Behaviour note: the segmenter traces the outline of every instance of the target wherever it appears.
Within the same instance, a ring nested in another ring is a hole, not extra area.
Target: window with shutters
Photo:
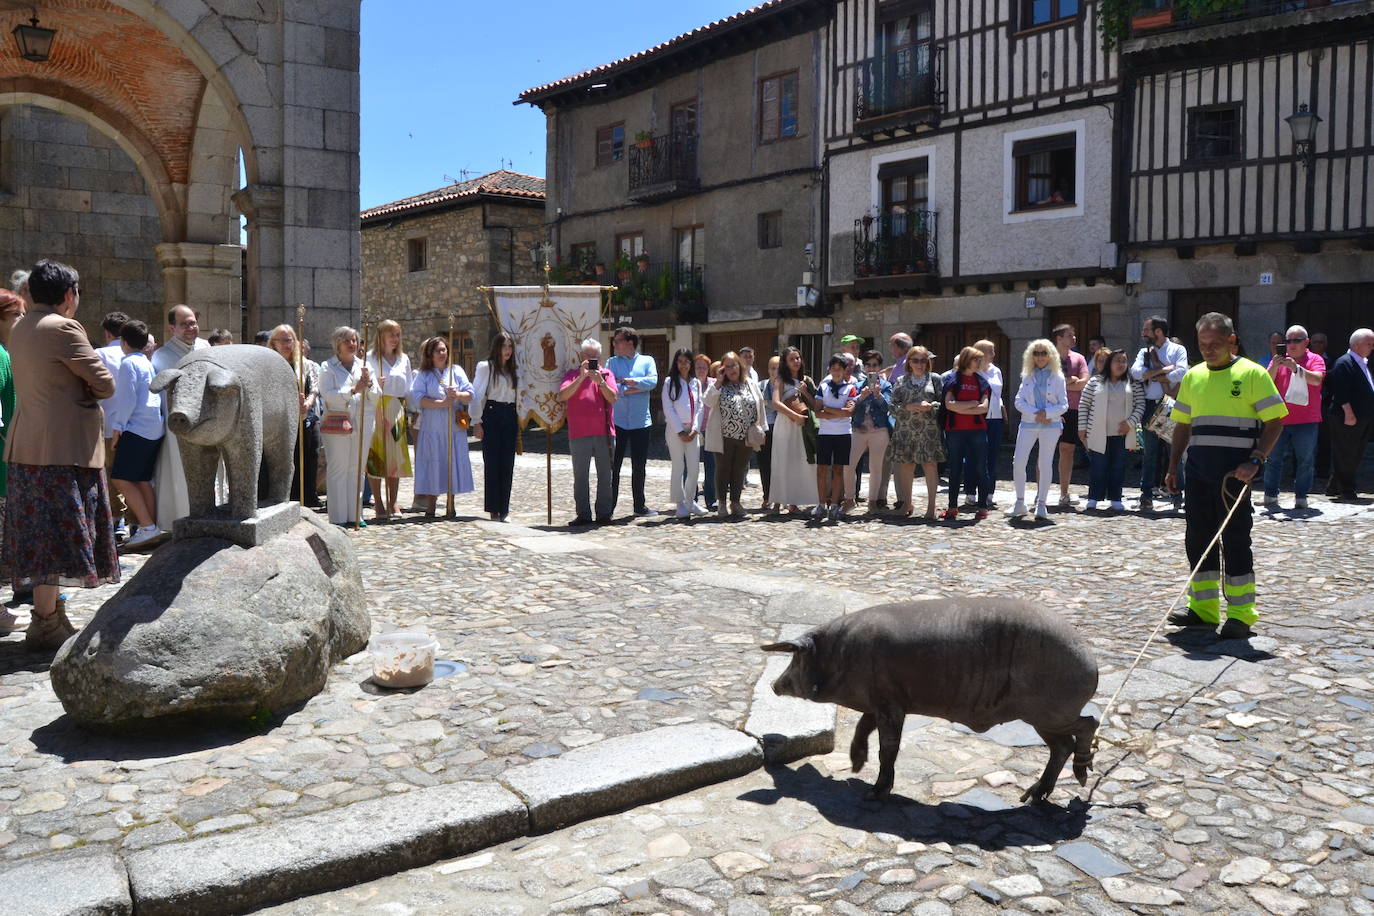
[[[796,71],[766,77],[759,81],[759,143],[767,143],[798,136],[798,76]]]
[[[407,258],[408,272],[419,272],[427,270],[427,237],[413,238],[407,240]]]
[[[1225,105],[1201,106],[1189,109],[1187,113],[1187,158],[1191,163],[1239,158],[1242,154],[1241,107],[1238,103]]]
[[[595,166],[600,168],[622,160],[625,153],[625,129],[623,121],[615,124],[605,126],[597,129],[596,134],[596,153]]]
[[[1011,149],[1015,172],[1015,211],[1045,208],[1073,206],[1077,200],[1077,138],[1075,133],[1065,133],[1016,141]]]
[[[779,248],[782,244],[781,234],[782,220],[782,211],[772,211],[758,214],[757,220],[758,230],[758,248],[763,249]]]

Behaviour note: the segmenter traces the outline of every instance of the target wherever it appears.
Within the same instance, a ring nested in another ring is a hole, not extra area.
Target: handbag
[[[767,430],[760,422],[749,426],[746,432],[746,444],[755,450],[759,450],[765,445],[767,436]]]
[[[1146,430],[1151,433],[1166,441],[1171,440],[1177,423],[1169,417],[1175,405],[1175,399],[1165,394],[1160,400],[1154,412],[1145,424]]]
[[[321,434],[344,436],[351,435],[354,430],[349,410],[326,410],[320,429]]]

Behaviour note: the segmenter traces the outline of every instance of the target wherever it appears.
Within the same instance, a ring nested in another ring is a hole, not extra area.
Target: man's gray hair
[[[589,351],[593,351],[599,356],[602,352],[603,348],[601,343],[598,339],[589,337],[581,342],[579,349],[579,353]]]
[[[905,332],[897,332],[890,336],[890,343],[896,343],[909,350],[913,345],[913,340],[911,336]]]
[[[1199,334],[1203,329],[1219,332],[1228,337],[1235,334],[1234,324],[1231,318],[1219,312],[1209,312],[1199,318],[1196,325],[1196,330]]]
[[[1374,330],[1367,328],[1360,328],[1353,332],[1349,340],[1349,346],[1353,348],[1358,342],[1365,339],[1374,338]]]
[[[1297,334],[1306,340],[1309,336],[1307,331],[1302,325],[1294,325],[1288,328],[1285,336]]]
[[[840,354],[846,363],[849,369],[853,369],[858,363],[858,358],[851,353],[847,352],[844,352]]]

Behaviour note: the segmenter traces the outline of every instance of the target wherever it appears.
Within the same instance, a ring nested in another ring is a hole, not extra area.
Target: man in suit
[[[1332,473],[1326,495],[1344,499],[1353,499],[1357,497],[1356,476],[1367,442],[1374,431],[1374,385],[1369,366],[1369,358],[1374,349],[1374,330],[1362,328],[1351,334],[1349,351],[1338,359],[1327,375],[1330,397],[1326,420],[1330,433],[1332,460]]]

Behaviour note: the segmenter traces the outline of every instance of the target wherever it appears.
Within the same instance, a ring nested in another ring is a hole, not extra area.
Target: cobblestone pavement
[[[92,738],[64,723],[39,658],[21,653],[16,635],[0,643],[0,858],[91,842],[127,849],[259,823],[438,782],[495,777],[508,766],[610,736],[690,720],[739,724],[764,659],[755,647],[785,623],[819,623],[843,611],[902,597],[981,593],[1032,597],[1060,610],[1089,638],[1104,672],[1100,704],[1186,575],[1179,517],[1053,512],[1052,522],[900,522],[858,513],[818,531],[806,520],[752,512],[747,521],[639,519],[570,535],[571,498],[556,492],[553,528],[544,525],[544,456],[525,456],[518,467],[514,525],[482,522],[480,493],[460,498],[466,524],[412,521],[370,526],[357,536],[376,630],[420,625],[437,633],[443,656],[468,667],[418,692],[381,694],[368,685],[365,655],[336,668],[326,692],[263,734],[234,730],[150,741]],[[1312,511],[1259,514],[1255,530],[1263,621],[1251,645],[1158,638],[1128,686],[1107,737],[1138,739],[1135,752],[1104,745],[1087,791],[1066,778],[1053,799],[1068,808],[1033,810],[1015,801],[1045,762],[1038,740],[1013,724],[976,737],[937,721],[910,719],[893,802],[883,807],[861,800],[874,767],[854,778],[842,753],[764,772],[441,865],[277,908],[276,913],[544,912],[557,909],[755,913],[975,912],[997,904],[1011,911],[1111,913],[1159,904],[1181,912],[1374,913],[1374,750],[1368,718],[1374,698],[1374,654],[1364,582],[1374,556],[1370,507],[1314,500]],[[667,465],[650,466],[651,506],[667,493]],[[106,596],[73,593],[78,623]],[[841,715],[836,747],[847,748],[855,717]],[[568,480],[567,458],[554,457],[555,484]]]

